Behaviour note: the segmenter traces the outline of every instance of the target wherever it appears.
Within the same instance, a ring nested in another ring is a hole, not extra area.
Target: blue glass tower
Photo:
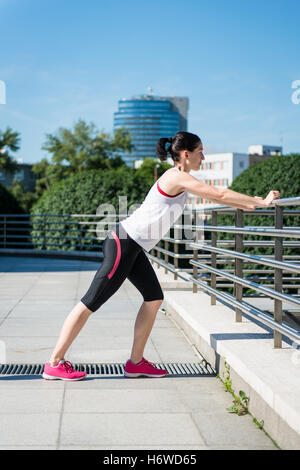
[[[136,160],[141,160],[147,157],[156,158],[156,145],[159,138],[172,136],[180,130],[186,130],[188,98],[175,98],[156,97],[149,95],[141,95],[138,97],[134,97],[130,99],[122,99],[117,103],[119,104],[118,111],[114,113],[114,130],[124,127],[130,133],[132,142],[134,146],[132,153],[123,153],[122,156],[127,165],[133,167]]]

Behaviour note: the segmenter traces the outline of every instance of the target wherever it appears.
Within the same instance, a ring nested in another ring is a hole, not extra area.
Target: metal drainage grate
[[[184,364],[180,363],[168,363],[154,364],[159,369],[166,369],[170,376],[216,376],[216,371],[206,362],[204,361],[200,363],[188,363]],[[104,375],[123,376],[124,372],[124,364],[113,363],[109,364],[106,363],[102,364],[73,364],[73,367],[77,370],[84,371],[89,375]],[[44,364],[0,364],[0,375],[41,375],[43,372]]]

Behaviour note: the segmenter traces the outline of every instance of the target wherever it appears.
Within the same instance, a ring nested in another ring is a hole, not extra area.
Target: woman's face
[[[205,160],[205,158],[203,154],[203,145],[201,141],[200,142],[193,152],[188,152],[189,159],[190,165],[190,169],[194,170],[195,171],[199,170],[203,161]]]

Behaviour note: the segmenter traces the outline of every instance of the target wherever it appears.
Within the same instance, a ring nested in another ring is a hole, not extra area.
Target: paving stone
[[[66,413],[63,417],[61,430],[60,443],[62,446],[69,445],[91,446],[96,445],[116,445],[121,446],[134,444],[136,446],[154,445],[158,446],[175,445],[205,445],[204,441],[202,440],[193,421],[189,415],[184,413],[119,413],[115,414],[111,413],[92,413],[88,414],[84,413],[79,414],[71,413]]]
[[[25,318],[6,318],[0,327],[0,335],[5,337],[30,336],[35,336],[39,337],[44,336],[58,336],[62,325],[62,321],[58,321],[54,318],[45,320],[39,319],[34,320],[36,321],[29,320]]]
[[[0,427],[0,446],[12,445],[26,446],[56,445],[58,437],[60,415],[57,413],[39,413],[32,414],[10,413],[9,415],[1,414]]]
[[[0,421],[4,415],[16,413],[24,414],[41,413],[45,414],[54,413],[60,413],[62,405],[63,394],[63,390],[54,389],[36,390],[21,388],[10,389],[9,394],[7,393],[7,389],[0,390],[0,401],[1,405],[0,412]]]
[[[52,352],[57,340],[57,335],[53,336],[43,336],[27,336],[26,337],[20,336],[1,336],[0,340],[4,341],[6,349],[6,363],[42,363],[48,360]]]
[[[216,411],[212,409],[212,413],[204,413],[194,412],[193,415],[194,419],[206,445],[213,446],[226,445],[231,446],[235,445],[248,447],[259,446],[274,447],[269,438],[265,435],[263,431],[256,427],[252,421],[251,417],[248,415],[239,416],[234,413]]]
[[[179,445],[175,446],[171,445],[161,446],[150,446],[146,444],[140,446],[137,445],[133,446],[115,446],[111,445],[103,446],[78,446],[80,447],[72,446],[60,446],[58,450],[160,450],[164,451],[169,450],[209,450],[210,448],[206,446],[192,445]]]
[[[161,390],[117,390],[111,389],[108,394],[108,390],[76,390],[66,389],[65,398],[64,413],[123,413],[136,413],[137,411],[140,413],[183,413],[187,411],[186,407],[179,396],[176,391],[166,390],[162,396]]]
[[[10,446],[8,445],[6,446],[0,446],[0,450],[55,450],[58,448],[55,446],[50,446],[46,445],[42,446],[37,445],[33,446],[29,445],[25,446],[14,445]]]
[[[128,390],[161,390],[163,394],[165,390],[175,391],[176,389],[175,383],[177,379],[173,377],[166,377],[158,379],[152,379],[147,377],[143,377],[132,379],[121,376],[90,376],[83,381],[66,383],[66,390],[112,390],[110,389],[119,390],[124,390],[125,393]]]
[[[9,395],[11,389],[17,389],[18,391],[27,390],[31,390],[31,392],[37,390],[44,390],[51,394],[53,390],[63,390],[65,386],[65,382],[59,380],[51,381],[44,380],[40,375],[9,375],[5,376],[0,376],[0,384],[1,390],[6,390]],[[32,395],[35,396],[35,394]]]

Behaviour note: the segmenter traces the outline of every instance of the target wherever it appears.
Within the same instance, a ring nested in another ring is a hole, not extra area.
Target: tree
[[[16,152],[20,147],[20,134],[17,132],[13,132],[11,128],[7,126],[7,128],[4,132],[0,130],[0,169],[4,169],[6,172],[13,173],[17,170],[18,166],[14,159],[9,155],[9,150]]]
[[[33,192],[27,192],[22,186],[21,182],[13,178],[12,186],[8,188],[5,194],[2,192],[3,201],[2,202],[2,211],[9,213],[16,213],[23,212],[28,213],[32,204],[38,199]],[[11,128],[9,126],[3,133],[0,129],[0,169],[3,169],[7,172],[14,174],[18,168],[18,164],[9,154],[9,150],[15,152],[20,149],[20,134],[17,132],[13,132]],[[11,196],[8,196],[10,192]]]
[[[153,185],[154,181],[154,169],[157,164],[157,178],[158,178],[168,169],[172,167],[172,166],[165,162],[160,162],[159,160],[152,158],[145,158],[143,161],[142,165],[136,170],[136,174],[137,178],[140,178],[147,182],[147,184],[150,188]]]
[[[32,170],[32,171],[36,176],[36,182],[35,191],[38,196],[42,195],[44,191],[50,189],[51,185],[55,181],[55,177],[53,174],[53,164],[51,167],[51,165],[45,157],[41,161],[33,165]]]
[[[27,214],[30,213],[30,210],[32,206],[38,199],[38,195],[34,192],[26,191],[22,185],[21,181],[20,181],[15,178],[14,177],[12,185],[9,189],[9,190],[14,197],[18,202],[23,211]]]
[[[46,189],[55,182],[85,170],[96,169],[110,169],[117,168],[125,164],[119,154],[122,151],[131,152],[133,147],[131,141],[129,133],[124,129],[119,129],[115,132],[113,137],[103,131],[99,132],[93,123],[88,124],[82,120],[78,120],[73,129],[59,128],[55,134],[47,134],[45,143],[42,148],[51,154],[51,164],[45,158],[39,164],[35,165],[33,171],[39,176],[42,181],[38,180],[37,185],[38,190]]]

